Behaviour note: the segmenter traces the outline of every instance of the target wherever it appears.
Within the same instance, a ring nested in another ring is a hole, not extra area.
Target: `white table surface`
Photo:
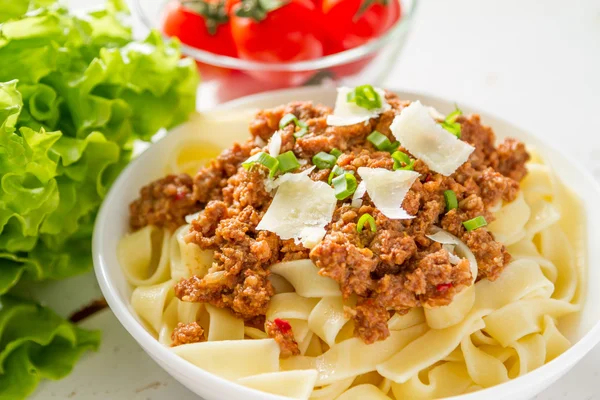
[[[503,117],[525,128],[545,135],[581,162],[600,180],[600,36],[600,1],[596,0],[506,0],[500,1],[478,0],[422,0],[411,38],[384,86],[433,94],[469,104]],[[190,400],[198,398],[180,385],[151,360],[120,325],[110,311],[106,310],[85,321],[84,326],[103,330],[103,342],[99,352],[85,356],[69,377],[62,381],[43,383],[32,399],[134,400],[167,399]],[[600,347],[594,350],[566,376],[536,398],[540,400],[574,399],[579,400],[600,400]],[[71,312],[69,299],[77,296],[76,288],[93,282],[93,275],[87,275],[60,283],[64,297],[55,305],[64,316]],[[70,0],[78,7],[97,4],[98,0]],[[51,286],[42,285],[39,291],[53,290]],[[90,298],[100,295],[98,289]]]

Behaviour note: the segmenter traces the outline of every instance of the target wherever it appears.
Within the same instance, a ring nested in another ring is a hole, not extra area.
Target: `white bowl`
[[[172,376],[192,391],[208,400],[228,400],[235,399],[256,400],[285,399],[280,397],[249,389],[204,371],[172,353],[148,333],[134,312],[129,302],[132,289],[127,282],[118,262],[116,252],[118,241],[128,230],[128,204],[137,197],[140,187],[163,175],[168,155],[186,138],[197,137],[211,146],[241,140],[246,136],[245,121],[234,122],[240,128],[205,132],[200,136],[195,128],[200,117],[195,115],[191,121],[172,130],[169,135],[150,147],[127,167],[116,181],[103,203],[96,222],[93,240],[93,251],[96,276],[110,307],[122,324],[149,355]],[[583,309],[568,333],[574,345],[568,351],[536,370],[509,382],[477,392],[457,397],[466,400],[508,399],[513,400],[529,399],[547,387],[568,371],[600,341],[600,280],[600,230],[595,228],[600,225],[600,188],[591,175],[576,162],[544,142],[542,138],[524,131],[508,122],[488,114],[480,112],[483,122],[491,126],[499,137],[513,136],[536,148],[546,156],[560,177],[582,199],[587,217],[587,267],[582,284],[586,296]],[[215,108],[215,113],[225,117],[235,112],[276,106],[290,101],[307,100],[332,105],[335,99],[335,89],[315,87],[271,92],[239,99]],[[455,107],[452,102],[429,96],[400,92],[401,99],[419,99],[425,104],[433,106],[442,112],[450,112]],[[479,111],[461,104],[461,108],[468,113]]]

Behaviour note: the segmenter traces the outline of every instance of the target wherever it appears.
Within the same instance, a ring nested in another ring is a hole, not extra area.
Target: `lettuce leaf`
[[[178,42],[165,42],[155,31],[142,41],[133,41],[130,28],[124,24],[126,10],[122,1],[110,1],[106,8],[83,16],[74,16],[54,1],[31,0],[27,9],[44,6],[24,16],[9,18],[0,28],[0,82],[0,113],[0,269],[0,294],[5,293],[22,277],[29,279],[58,279],[89,270],[92,264],[88,253],[94,217],[111,183],[130,159],[133,140],[149,140],[161,127],[169,128],[184,121],[195,108],[195,95],[198,78],[193,62],[181,58]]]
[[[86,331],[64,320],[49,309],[38,305],[25,299],[9,295],[0,296],[0,400],[8,400],[21,399],[32,393],[41,379],[60,379],[68,374],[72,369],[75,363],[84,351],[98,349],[100,340],[100,333],[96,331]]]
[[[0,399],[22,399],[33,391],[41,378],[59,379],[67,374],[83,351],[98,348],[99,333],[84,331],[63,320],[51,311],[27,300],[9,294],[18,284],[20,288],[29,281],[66,278],[89,270],[92,266],[91,253],[91,236],[97,211],[112,182],[130,160],[134,140],[149,140],[161,128],[170,128],[184,121],[194,109],[198,77],[194,62],[181,58],[178,41],[165,41],[154,31],[143,41],[133,41],[130,27],[126,25],[127,11],[122,0],[109,0],[104,9],[76,16],[53,0],[0,0],[0,169]]]

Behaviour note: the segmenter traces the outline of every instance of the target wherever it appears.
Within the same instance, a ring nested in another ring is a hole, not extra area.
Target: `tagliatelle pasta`
[[[514,201],[502,203],[494,212],[495,220],[486,227],[507,249],[513,258],[495,280],[477,279],[477,260],[472,251],[460,239],[457,245],[442,239],[444,248],[470,263],[473,284],[460,290],[448,305],[412,307],[406,313],[395,312],[387,322],[389,334],[385,339],[369,343],[352,335],[356,324],[351,313],[357,302],[354,296],[344,298],[337,281],[319,274],[319,268],[308,258],[284,261],[271,265],[270,281],[275,291],[265,313],[266,321],[285,320],[301,353],[280,359],[282,350],[260,325],[254,326],[225,309],[208,303],[182,301],[173,294],[174,282],[193,276],[204,277],[222,273],[214,268],[214,253],[184,239],[191,225],[183,225],[172,234],[150,225],[123,238],[119,247],[120,261],[130,284],[135,287],[130,302],[137,314],[161,343],[171,346],[171,334],[178,324],[195,322],[201,327],[206,341],[172,347],[173,352],[198,367],[248,387],[291,398],[320,400],[435,399],[467,393],[497,385],[527,373],[554,359],[570,346],[569,339],[561,331],[559,322],[562,317],[579,311],[582,299],[579,280],[583,269],[581,215],[577,200],[555,177],[538,156],[537,161],[528,163],[529,173],[521,183],[519,192]]]

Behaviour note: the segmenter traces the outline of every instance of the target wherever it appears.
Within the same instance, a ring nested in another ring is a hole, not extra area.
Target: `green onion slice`
[[[331,150],[329,154],[330,154],[338,158],[342,155],[342,151],[336,148],[335,148]]]
[[[391,143],[391,145],[387,148],[384,150],[391,153],[395,152],[400,146],[400,142],[398,141],[394,141],[396,142]]]
[[[357,181],[355,177],[352,173],[347,172],[343,174],[336,177],[332,180],[333,188],[334,186],[335,195],[338,200],[343,200],[349,197],[353,194],[357,187]]]
[[[332,169],[328,178],[328,184],[331,185],[332,183],[333,178],[342,174],[346,172],[344,169],[336,165],[334,165],[334,166]]]
[[[300,166],[300,164],[295,155],[292,151],[288,151],[276,157],[279,164],[279,170],[284,173],[294,170]]]
[[[455,192],[452,190],[448,190],[444,191],[444,196],[446,204],[446,210],[447,212],[453,209],[457,209],[458,205],[457,198]]]
[[[297,117],[293,114],[292,113],[288,113],[282,117],[279,123],[279,128],[281,129],[288,125],[289,123],[294,122],[296,125],[296,121],[298,121]]]
[[[373,216],[367,213],[364,213],[359,219],[357,225],[357,230],[360,234],[362,232],[364,227],[366,223],[368,223],[370,228],[371,232],[376,232],[376,222]]]
[[[308,127],[306,123],[299,120],[293,113],[288,113],[281,118],[279,125],[280,129],[284,128],[286,126],[292,122],[294,122],[295,126],[301,128],[294,133],[295,138],[299,138],[305,135],[308,131]]]
[[[487,225],[487,222],[483,216],[479,216],[474,218],[467,221],[463,222],[463,226],[468,230],[466,231],[472,231],[479,228],[483,227]]]
[[[455,110],[449,114],[448,115],[445,120],[446,122],[450,123],[454,123],[458,117],[459,116],[463,114],[462,110],[455,104]]]
[[[453,134],[458,138],[462,137],[461,136],[461,127],[460,123],[456,122],[458,116],[462,115],[462,110],[455,105],[455,110],[446,116],[445,120],[441,122],[441,125],[444,129]]]
[[[380,96],[371,85],[362,85],[356,87],[353,92],[348,93],[347,97],[347,101],[353,103],[362,108],[369,110],[378,109],[382,107],[382,101]]]
[[[396,170],[414,170],[414,165],[416,160],[410,158],[406,153],[399,151],[395,151],[392,155],[392,159],[394,160],[394,164],[393,169]]]
[[[294,133],[294,137],[298,138],[303,137],[307,132],[308,134],[308,127],[305,122],[298,120],[296,120],[296,126],[301,128]]]
[[[406,153],[399,151],[395,151],[391,156],[393,160],[406,165],[410,163],[411,159],[410,158]]]
[[[336,156],[323,152],[318,152],[312,159],[312,163],[319,169],[325,169],[332,168],[335,164],[337,160]]]
[[[392,143],[391,142],[386,136],[381,133],[377,131],[373,131],[370,135],[367,136],[367,140],[373,144],[378,150],[385,151],[391,148],[392,147]]]
[[[260,152],[252,156],[242,163],[242,165],[246,170],[250,170],[252,168],[257,164],[259,164],[267,168],[270,172],[269,176],[273,177],[277,171],[279,167],[279,161],[275,158],[265,152]]]

